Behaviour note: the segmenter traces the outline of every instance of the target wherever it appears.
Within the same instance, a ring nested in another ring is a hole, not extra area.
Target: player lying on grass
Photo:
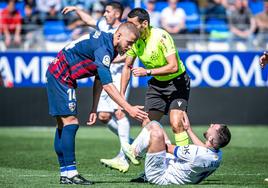
[[[115,34],[108,33],[97,31],[83,36],[67,45],[63,50],[59,52],[57,56],[49,66],[46,74],[47,80],[47,90],[49,106],[49,113],[57,119],[57,126],[54,143],[55,151],[57,155],[60,167],[60,184],[80,184],[89,185],[93,183],[79,175],[76,167],[75,150],[75,139],[76,133],[79,127],[79,122],[77,116],[77,102],[75,92],[77,85],[77,80],[82,78],[95,76],[93,91],[93,103],[87,124],[91,125],[95,123],[97,116],[96,112],[100,94],[103,88],[114,101],[128,112],[130,116],[138,120],[142,121],[147,117],[147,113],[141,110],[139,106],[132,106],[122,97],[119,92],[113,84],[110,69],[110,62],[119,54],[123,54],[130,49],[133,44],[139,37],[139,33],[136,27],[131,23],[127,22],[120,25]]]
[[[140,164],[136,156],[141,156],[144,151],[147,152],[145,160],[145,174],[148,182],[159,185],[163,185],[176,184],[180,185],[185,184],[195,184],[199,183],[214,172],[220,165],[222,158],[222,153],[220,149],[228,144],[231,138],[231,134],[227,126],[220,124],[211,124],[204,134],[205,139],[206,139],[204,143],[198,138],[192,130],[187,114],[184,111],[182,123],[184,128],[194,144],[183,146],[176,146],[171,144],[162,126],[157,121],[153,121],[146,125],[131,145],[124,143],[123,150],[133,164]]]
[[[267,63],[268,65],[268,52],[267,51],[265,52],[264,53],[260,58],[260,64],[263,69],[266,65]]]

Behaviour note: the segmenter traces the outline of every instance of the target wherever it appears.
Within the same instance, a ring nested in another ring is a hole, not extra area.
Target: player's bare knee
[[[62,116],[61,119],[64,126],[72,124],[79,124],[78,120],[76,116]]]
[[[119,114],[115,113],[115,116],[117,120],[119,120],[125,117],[126,116],[125,113],[124,114],[123,112]]]
[[[162,128],[158,122],[154,121],[150,121],[150,122],[146,124],[146,128],[149,130],[157,129],[161,129]]]
[[[163,139],[164,135],[163,130],[158,126],[153,126],[152,128],[151,126],[150,133],[151,138],[156,139]]]
[[[98,113],[98,118],[101,122],[106,124],[110,121],[111,117],[111,114],[109,113],[105,113],[102,112]]]

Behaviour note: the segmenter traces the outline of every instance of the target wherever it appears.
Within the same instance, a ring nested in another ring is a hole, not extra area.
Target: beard
[[[203,135],[206,140],[207,138],[207,132],[204,132]]]
[[[124,55],[125,52],[124,51],[122,47],[120,46],[122,45],[118,45],[117,50],[118,54],[122,55],[120,56]]]

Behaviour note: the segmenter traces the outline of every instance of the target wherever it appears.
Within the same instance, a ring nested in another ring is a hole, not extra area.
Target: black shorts
[[[145,104],[145,109],[147,112],[150,111],[154,111],[154,110],[163,112],[164,114],[168,114],[170,109],[177,109],[185,111],[187,110],[188,102],[190,91],[190,79],[186,72],[171,80],[167,81],[159,81],[154,78],[154,77],[149,80],[148,83],[148,89],[146,93]]]

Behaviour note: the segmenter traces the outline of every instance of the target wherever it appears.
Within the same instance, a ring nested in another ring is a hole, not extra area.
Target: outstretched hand
[[[93,126],[96,121],[97,117],[97,113],[95,112],[91,112],[89,116],[88,120],[86,124],[90,126],[91,126],[92,124]]]
[[[66,6],[61,12],[62,14],[66,14],[73,11],[76,11],[77,7],[73,6]]]
[[[147,75],[146,70],[145,68],[141,67],[134,67],[133,69],[132,67],[132,72],[135,77],[147,76],[145,75]]]
[[[139,121],[143,122],[144,120],[148,118],[148,114],[147,113],[143,111],[144,107],[145,106],[141,106],[137,105],[138,106],[132,106],[128,112],[130,116],[138,120]]]

